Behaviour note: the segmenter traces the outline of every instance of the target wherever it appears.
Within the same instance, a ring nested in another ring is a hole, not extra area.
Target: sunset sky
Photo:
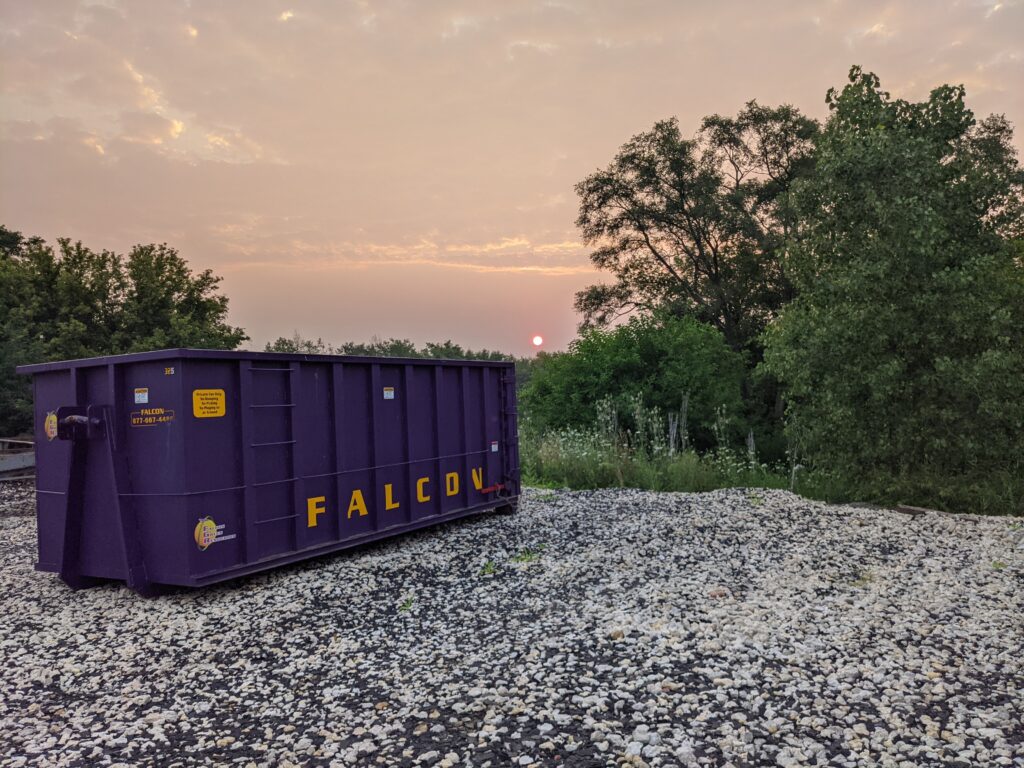
[[[752,97],[771,105],[787,101],[822,119],[826,89],[843,84],[851,63],[876,72],[893,94],[920,99],[941,82],[966,84],[969,104],[979,116],[999,111],[1024,131],[1024,3],[1007,0],[944,2],[586,2],[582,0],[463,2],[280,1],[100,2],[1,0],[0,5],[0,223],[28,234],[79,239],[94,247],[125,251],[136,242],[168,242],[198,267],[222,274],[234,324],[245,326],[256,346],[292,331],[337,342],[380,335],[455,342],[525,355],[538,332],[552,349],[563,348],[574,335],[573,293],[596,279],[574,226],[576,181],[611,159],[618,146],[662,117],[677,116],[688,134],[706,113],[733,113]]]

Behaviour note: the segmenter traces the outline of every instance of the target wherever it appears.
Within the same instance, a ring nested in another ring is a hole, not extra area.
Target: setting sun
[[[543,337],[539,335],[535,335],[532,339],[532,342],[535,347],[540,347],[543,343]]]

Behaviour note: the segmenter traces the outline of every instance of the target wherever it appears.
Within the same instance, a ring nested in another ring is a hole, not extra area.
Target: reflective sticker
[[[383,398],[386,400],[395,400],[395,387],[383,387]]]
[[[58,431],[58,423],[57,416],[55,411],[48,411],[44,421],[44,432],[48,440],[51,441],[57,437]]]
[[[149,400],[149,392],[148,388],[134,388],[134,404],[148,404]]]
[[[223,417],[226,413],[226,398],[224,389],[198,389],[193,391],[193,413],[196,418],[212,418]]]
[[[497,453],[499,450],[499,445],[498,441],[492,441],[490,445],[490,448],[491,452]]]

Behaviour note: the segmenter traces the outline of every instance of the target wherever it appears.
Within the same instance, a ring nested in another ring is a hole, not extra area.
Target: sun
[[[532,342],[535,347],[540,347],[544,341],[543,337],[539,335],[535,335],[532,339]]]

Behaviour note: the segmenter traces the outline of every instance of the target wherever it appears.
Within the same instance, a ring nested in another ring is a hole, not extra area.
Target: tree
[[[116,347],[126,351],[180,347],[219,349],[233,349],[249,338],[242,329],[227,324],[228,298],[217,291],[222,279],[207,269],[195,274],[174,248],[161,245],[136,245],[122,263],[125,286],[118,309]]]
[[[0,225],[0,433],[7,434],[30,429],[32,416],[29,380],[14,373],[14,366],[21,364],[183,346],[232,349],[247,338],[243,330],[226,324],[227,298],[218,293],[219,279],[208,270],[195,274],[175,250],[165,245],[136,246],[126,258],[110,251],[94,251],[80,243],[60,238],[56,251],[39,238],[27,238]]]
[[[281,337],[265,345],[265,351],[291,353],[349,355],[358,356],[450,359],[455,360],[466,359],[489,360],[497,361],[512,360],[511,356],[498,352],[485,349],[477,351],[464,348],[450,340],[441,343],[429,342],[419,349],[410,339],[380,338],[375,336],[368,342],[345,342],[338,346],[325,342],[320,338],[313,340],[304,338],[296,331],[292,338]]]
[[[640,394],[646,406],[657,406],[665,413],[678,411],[684,396],[689,396],[689,418],[699,446],[711,445],[711,428],[719,408],[724,407],[728,415],[736,415],[741,409],[740,391],[745,368],[741,355],[729,349],[720,331],[694,319],[669,316],[636,317],[610,330],[592,328],[583,332],[566,353],[540,354],[521,395],[524,411],[529,413],[531,426],[539,430],[567,427],[587,428],[594,425],[597,403],[610,396],[621,411],[627,412],[631,398]]]
[[[324,341],[319,337],[315,340],[303,338],[296,330],[291,338],[279,337],[274,341],[266,343],[264,351],[271,352],[299,354],[323,354],[327,355],[340,354],[340,350],[335,349],[332,345]]]
[[[813,145],[819,126],[790,105],[767,109],[752,101],[735,118],[716,115],[706,117],[696,138],[683,139],[676,119],[661,121],[623,146],[609,167],[594,173],[575,186],[581,202],[577,222],[586,243],[597,247],[590,256],[595,266],[614,275],[614,284],[592,286],[577,294],[576,307],[584,315],[584,326],[604,326],[623,313],[667,309],[677,315],[691,315],[718,328],[734,350],[756,346],[760,330],[792,296],[792,285],[783,268],[783,252],[796,218],[791,201],[792,183],[813,168]]]
[[[964,88],[945,85],[934,90],[927,101],[916,103],[895,99],[881,89],[878,78],[855,67],[844,90],[828,92],[830,116],[820,141],[815,175],[805,181],[796,198],[804,219],[791,261],[799,295],[767,332],[766,365],[788,387],[788,435],[804,459],[846,478],[858,493],[886,500],[907,500],[975,511],[1021,509],[1024,445],[1024,275],[1017,240],[1024,229],[1024,178],[1012,145],[1012,129],[1003,117],[993,116],[978,123],[966,105]]]

